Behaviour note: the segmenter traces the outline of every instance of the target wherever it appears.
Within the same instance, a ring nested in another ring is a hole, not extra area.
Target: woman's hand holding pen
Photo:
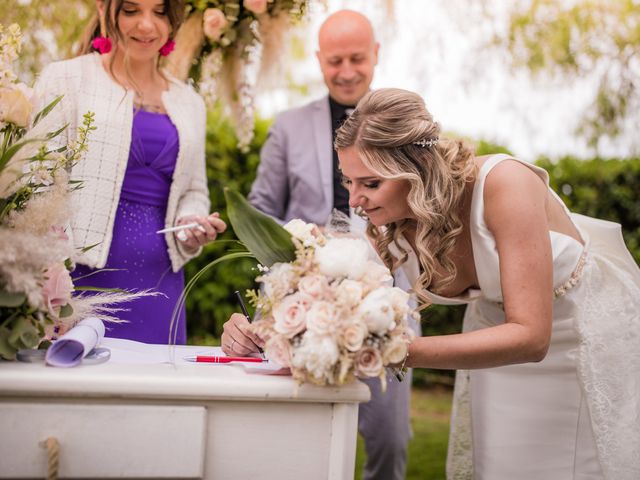
[[[221,346],[224,353],[228,355],[246,355],[250,353],[259,353],[259,348],[264,348],[264,341],[252,332],[248,330],[250,323],[244,314],[234,313],[224,325],[221,340]]]
[[[194,251],[215,240],[219,233],[223,233],[227,227],[225,222],[219,218],[219,213],[215,212],[205,217],[194,215],[185,216],[178,219],[175,225],[198,224],[192,227],[175,232],[176,238],[183,243],[186,248]]]

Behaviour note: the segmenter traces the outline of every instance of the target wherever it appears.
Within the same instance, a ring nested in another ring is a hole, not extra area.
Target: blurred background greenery
[[[638,90],[640,35],[640,7],[635,0],[577,0],[570,2],[547,0],[515,0],[511,2],[494,2],[487,0],[431,0],[450,9],[454,13],[446,20],[462,19],[471,20],[475,27],[486,30],[486,41],[477,46],[486,55],[497,55],[512,67],[515,74],[552,78],[565,85],[588,75],[592,76],[597,84],[587,110],[575,114],[580,119],[575,135],[583,137],[592,148],[593,155],[589,158],[568,155],[561,158],[540,157],[534,162],[549,172],[551,184],[572,211],[621,223],[625,239],[636,261],[640,261],[640,158],[637,153],[638,135],[620,137],[626,131],[637,131],[640,96]],[[94,0],[2,0],[0,23],[6,25],[17,21],[24,30],[25,40],[19,68],[26,79],[33,78],[42,67],[51,61],[71,56],[86,22],[94,9]],[[413,373],[415,387],[429,386],[430,390],[414,388],[412,418],[414,438],[410,445],[408,479],[443,479],[453,371],[418,370]],[[212,206],[227,221],[222,186],[229,186],[247,195],[259,162],[259,151],[266,138],[271,118],[256,118],[254,138],[247,152],[238,151],[236,135],[222,108],[209,111],[206,142],[207,168]],[[238,308],[233,292],[254,288],[255,261],[241,260],[221,264],[203,276],[187,299],[189,343],[214,345],[218,343],[224,321]],[[464,309],[460,307],[431,306],[423,312],[422,330],[425,335],[445,334],[459,332]],[[215,242],[185,268],[188,278],[232,247]],[[628,152],[618,158],[602,158],[598,153],[602,140],[624,142],[620,151]],[[509,152],[508,148],[480,139],[474,139],[479,153]],[[409,3],[385,0],[370,8],[408,8]],[[306,85],[295,83],[289,76],[287,89],[307,92]],[[358,454],[358,470],[363,463],[364,455],[360,444]],[[363,2],[343,3],[338,6],[356,8]],[[234,239],[233,231],[229,229],[221,238]],[[326,15],[322,9],[310,8],[315,14]],[[468,65],[468,69],[482,70],[482,65]],[[304,56],[298,39],[297,57]],[[415,48],[424,49],[423,42],[415,41]]]

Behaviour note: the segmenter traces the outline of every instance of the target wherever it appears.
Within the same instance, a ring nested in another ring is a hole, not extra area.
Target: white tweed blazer
[[[133,114],[133,91],[128,91],[112,80],[103,67],[99,53],[94,53],[51,64],[44,69],[35,86],[42,107],[59,95],[64,95],[63,99],[43,122],[49,131],[68,123],[68,129],[54,142],[61,145],[76,139],[78,126],[82,125],[83,115],[88,112],[95,112],[95,125],[97,129],[90,134],[88,153],[72,168],[71,179],[83,181],[83,186],[72,195],[73,214],[70,233],[77,248],[99,244],[81,255],[78,261],[91,267],[100,268],[105,266],[111,243],[114,223],[130,149]],[[179,141],[179,152],[170,190],[165,225],[172,226],[178,218],[189,214],[208,215],[210,205],[206,178],[205,149],[206,110],[202,98],[189,86],[167,75],[170,85],[162,97],[165,108],[178,133]],[[175,239],[173,233],[167,233],[166,238],[173,271],[179,270],[191,257]]]

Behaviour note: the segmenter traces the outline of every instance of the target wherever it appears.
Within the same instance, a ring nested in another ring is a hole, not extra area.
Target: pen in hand
[[[156,231],[156,234],[159,234],[186,230],[187,229],[196,228],[203,232],[207,232],[199,223],[195,222],[193,223],[184,224],[166,228]]]
[[[243,300],[242,296],[239,291],[235,291],[234,293],[238,299],[242,312],[245,316],[248,322],[251,323],[252,321],[245,304]],[[264,359],[264,354],[263,349],[258,346],[258,349],[260,353],[263,357]]]

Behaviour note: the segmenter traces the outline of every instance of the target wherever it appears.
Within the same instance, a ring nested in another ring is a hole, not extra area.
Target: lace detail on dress
[[[589,271],[584,277],[581,287],[581,302],[577,316],[576,327],[581,340],[578,356],[578,374],[587,399],[600,462],[605,476],[609,480],[636,480],[640,477],[640,287],[631,274],[604,258],[598,256],[590,260],[586,267]]]
[[[554,298],[560,297],[564,295],[571,289],[577,285],[581,278],[583,273],[584,267],[586,263],[587,257],[587,252],[585,249],[580,257],[576,267],[566,282],[559,286],[554,289]]]
[[[473,480],[473,472],[472,444],[471,419],[470,390],[470,378],[468,370],[458,370],[456,373],[454,395],[452,406],[450,430],[446,469],[446,478],[449,480]]]

